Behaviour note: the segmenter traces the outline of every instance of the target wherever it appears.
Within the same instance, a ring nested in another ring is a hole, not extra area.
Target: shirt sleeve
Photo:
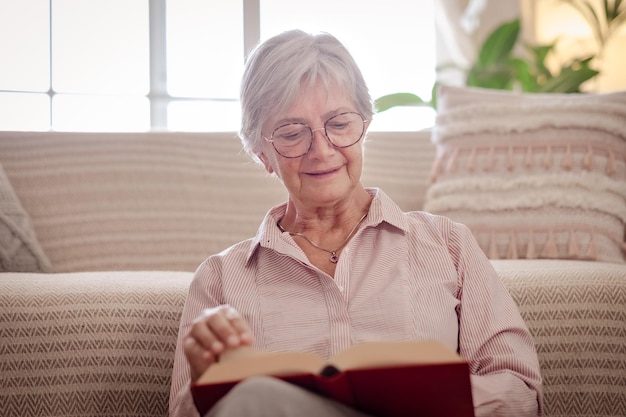
[[[187,298],[183,310],[178,334],[174,360],[169,405],[169,417],[200,417],[199,413],[195,406],[190,389],[191,378],[189,365],[183,351],[182,342],[183,338],[188,332],[194,320],[201,314],[204,309],[220,306],[220,278],[215,268],[211,267],[211,263],[207,259],[198,269],[190,286]]]
[[[541,416],[541,375],[534,341],[514,301],[502,283],[496,272],[467,227],[457,223],[451,223],[448,246],[458,272],[460,305],[458,310],[459,324],[459,353],[469,364],[476,417],[485,416]]]

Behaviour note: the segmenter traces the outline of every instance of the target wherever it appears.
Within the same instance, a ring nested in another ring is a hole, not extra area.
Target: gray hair
[[[371,120],[373,113],[373,104],[367,86],[360,70],[350,53],[336,38],[327,33],[311,34],[298,30],[290,30],[277,35],[258,45],[248,58],[242,79],[240,95],[242,118],[241,128],[239,135],[245,150],[254,160],[259,161],[256,155],[260,150],[263,142],[262,127],[273,114],[283,111],[294,103],[305,82],[311,85],[321,82],[329,92],[333,85],[340,85],[348,95],[354,97],[356,110],[366,119]]]

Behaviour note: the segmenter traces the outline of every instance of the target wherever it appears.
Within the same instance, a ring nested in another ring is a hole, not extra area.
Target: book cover
[[[273,376],[379,417],[406,417],[418,415],[422,417],[474,417],[468,365],[460,356],[441,343],[429,341],[410,342],[375,342],[355,345],[339,353],[327,361],[309,353],[287,352],[283,353],[258,351],[248,347],[239,348],[223,354],[219,362],[210,367],[191,388],[194,400],[201,413],[205,413],[236,384],[245,378],[257,375]]]

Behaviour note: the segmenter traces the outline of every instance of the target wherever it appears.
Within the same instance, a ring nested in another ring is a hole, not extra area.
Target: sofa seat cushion
[[[607,416],[626,415],[626,266],[614,263],[592,262],[569,260],[493,260],[492,264],[516,301],[527,324],[535,339],[544,381],[544,415],[555,416]]]
[[[172,367],[180,317],[192,272],[103,272],[56,274],[0,273],[0,395],[3,416],[56,416],[66,415],[97,416],[167,416]]]

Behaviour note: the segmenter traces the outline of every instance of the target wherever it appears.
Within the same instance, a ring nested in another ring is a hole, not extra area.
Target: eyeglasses
[[[359,113],[353,112],[343,112],[332,117],[325,122],[323,127],[314,129],[303,123],[291,123],[279,126],[273,132],[269,139],[265,137],[263,138],[271,143],[277,152],[282,156],[286,158],[296,158],[301,157],[307,154],[311,148],[314,131],[323,130],[328,141],[336,148],[347,148],[359,142],[363,135],[365,130],[365,125],[367,121]]]

